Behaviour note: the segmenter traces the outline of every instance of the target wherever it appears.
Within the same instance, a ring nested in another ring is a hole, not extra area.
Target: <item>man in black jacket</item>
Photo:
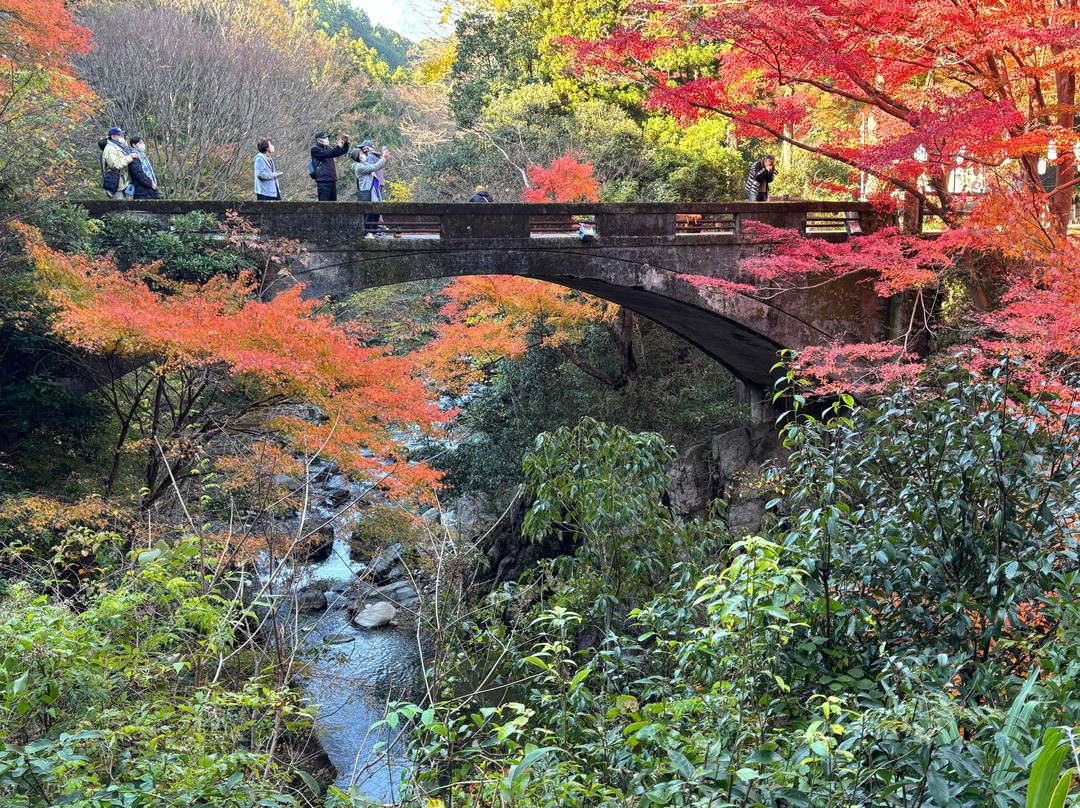
[[[767,201],[769,185],[775,178],[775,162],[772,155],[767,155],[761,159],[752,163],[745,186],[749,201]]]
[[[317,185],[319,201],[337,201],[337,172],[335,159],[349,151],[350,136],[344,135],[338,139],[336,147],[331,148],[327,132],[321,131],[315,134],[315,144],[311,149],[311,159],[315,165],[315,174],[314,179]]]

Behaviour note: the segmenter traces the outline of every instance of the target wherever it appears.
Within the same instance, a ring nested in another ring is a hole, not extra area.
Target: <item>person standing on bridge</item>
[[[136,157],[129,166],[130,177],[133,188],[133,198],[137,200],[162,198],[158,188],[156,175],[145,153],[146,149],[146,142],[144,138],[136,135],[130,138],[130,143]]]
[[[750,168],[745,188],[751,202],[758,201],[762,202],[767,201],[769,185],[775,177],[775,161],[772,155],[767,155],[761,159],[754,162]]]
[[[382,155],[375,151],[374,142],[365,139],[360,146],[349,153],[354,163],[353,169],[356,177],[357,189],[357,198],[359,202],[380,202],[382,198],[382,188],[378,177],[388,161],[389,150],[384,147]],[[379,214],[370,212],[365,215],[365,237],[374,237],[378,227]]]
[[[125,131],[115,126],[108,130],[108,138],[104,146],[101,157],[103,176],[103,185],[108,199],[126,201],[125,190],[129,183],[129,166],[136,157],[133,151],[129,148],[124,140]]]
[[[491,194],[483,185],[476,187],[475,192],[469,200],[470,203],[493,203],[493,198]]]
[[[338,177],[335,159],[349,151],[350,135],[343,135],[338,139],[336,147],[331,148],[328,133],[324,131],[315,133],[315,142],[310,151],[312,161],[314,165],[313,177],[317,186],[317,195],[318,201],[337,201],[337,181]]]
[[[254,158],[254,182],[257,201],[281,201],[280,191],[277,178],[283,173],[277,170],[273,158],[275,148],[269,138],[259,139],[257,146],[258,151]]]

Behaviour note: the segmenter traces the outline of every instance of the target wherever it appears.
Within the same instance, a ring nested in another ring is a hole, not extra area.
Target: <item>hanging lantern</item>
[[[913,156],[916,161],[924,163],[928,161],[928,151],[924,145],[920,144],[915,150]]]
[[[1054,161],[1058,159],[1058,155],[1056,143],[1052,138],[1048,143],[1047,152],[1047,160]]]

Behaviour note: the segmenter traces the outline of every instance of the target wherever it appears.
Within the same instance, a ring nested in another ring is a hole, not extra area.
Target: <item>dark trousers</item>
[[[256,195],[258,201],[281,201],[280,193],[275,196],[271,196],[257,193]]]
[[[768,193],[767,188],[763,190],[759,190],[756,194],[750,194],[749,201],[754,202],[763,202],[767,201],[767,195]]]
[[[318,201],[326,201],[333,202],[337,201],[337,186],[336,182],[331,183],[317,182],[318,197]]]
[[[364,229],[365,233],[372,233],[376,232],[378,223],[382,216],[377,213],[366,213],[364,219]],[[357,198],[358,202],[370,202],[372,199],[372,190],[360,190],[358,187],[357,192]]]

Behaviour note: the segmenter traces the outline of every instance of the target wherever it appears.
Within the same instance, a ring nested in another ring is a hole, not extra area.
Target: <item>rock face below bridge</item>
[[[707,518],[711,501],[719,500],[726,505],[729,529],[737,535],[758,532],[765,513],[765,504],[771,495],[766,486],[767,466],[782,459],[783,449],[772,424],[762,423],[754,426],[734,429],[684,450],[670,468],[668,494],[672,509],[687,521]]]

